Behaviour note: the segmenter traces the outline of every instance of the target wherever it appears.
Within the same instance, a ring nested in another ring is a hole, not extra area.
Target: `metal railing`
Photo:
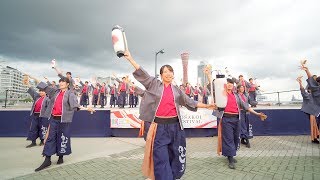
[[[266,92],[267,93],[261,92],[257,93],[257,100],[260,102],[268,102],[274,105],[280,106],[283,105],[300,105],[302,102],[302,97],[300,93],[299,94],[300,90],[284,90],[286,91],[282,91]],[[25,101],[27,99],[31,99],[31,98],[28,93],[24,91],[12,90],[5,90],[5,95],[4,99],[0,99],[0,101],[4,102],[3,108],[7,108],[8,106],[19,107],[19,106],[24,107],[29,107],[33,104],[31,104]],[[11,98],[12,94],[9,93],[21,93],[20,95],[14,94],[12,95],[14,96],[21,96],[19,97],[12,97]],[[294,95],[295,99],[294,101],[292,97]],[[262,100],[260,99],[261,97],[265,97],[265,99],[262,98]],[[109,97],[108,100],[110,99]],[[7,103],[10,102],[9,104]]]
[[[4,106],[1,107],[7,108],[8,104],[8,102],[10,99],[14,101],[23,101],[22,96],[24,95],[19,94],[21,95],[17,94],[13,94],[13,96],[19,96],[15,98],[13,97],[8,98],[10,97],[8,97],[9,93],[10,92],[17,93],[21,93],[25,95],[25,98],[23,99],[27,99],[28,95],[28,93],[24,91],[12,90],[6,89],[8,90],[5,90]]]
[[[257,94],[257,96],[265,96],[265,97],[269,95],[276,95],[276,100],[271,100],[271,97],[267,98],[267,101],[274,102],[276,103],[274,104],[280,106],[284,103],[282,102],[287,102],[293,104],[301,104],[302,102],[302,97],[300,93],[297,93],[301,91],[298,89],[299,90],[294,90],[276,91],[272,92],[262,93]],[[282,100],[281,102],[281,97],[280,95],[284,93],[291,93],[288,95],[291,95],[291,101],[290,98],[287,94],[286,98],[286,101]]]

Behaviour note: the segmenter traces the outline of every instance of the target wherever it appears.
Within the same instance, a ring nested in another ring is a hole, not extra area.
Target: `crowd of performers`
[[[297,80],[299,84],[300,89],[303,100],[301,111],[305,113],[310,121],[310,135],[312,143],[319,144],[319,132],[320,110],[320,76],[314,75],[312,75],[308,68],[306,64],[307,60],[303,60],[302,62],[301,60],[301,69],[306,72],[307,77],[306,82],[307,80],[307,84],[306,87],[303,86],[302,79],[303,76],[298,77]]]
[[[92,104],[95,108],[98,104],[102,108],[106,105],[107,99],[107,95],[110,95],[110,107],[117,107],[124,108],[128,99],[129,103],[129,107],[137,107],[138,96],[142,97],[139,108],[140,114],[139,118],[143,120],[142,127],[146,141],[146,150],[143,168],[143,171],[146,176],[157,179],[173,179],[180,178],[184,173],[186,166],[186,141],[180,114],[180,107],[185,106],[188,110],[195,111],[199,108],[205,108],[216,111],[217,108],[215,104],[208,101],[212,79],[209,73],[206,74],[210,80],[206,86],[192,86],[188,83],[179,87],[173,81],[174,69],[169,65],[162,66],[160,70],[161,80],[151,76],[141,67],[134,61],[129,52],[127,52],[125,57],[133,66],[136,70],[133,74],[134,78],[144,86],[144,89],[134,85],[127,76],[122,78],[121,80],[114,75],[114,79],[119,84],[107,85],[104,82],[100,83],[91,83],[87,81],[83,82],[79,78],[75,79],[81,84],[77,85],[71,75],[71,72],[67,72],[65,77],[56,67],[55,69],[60,79],[58,84],[45,78],[46,82],[41,82],[37,79],[30,76],[24,79],[24,84],[29,86],[28,93],[33,97],[34,101],[30,114],[32,120],[27,139],[31,141],[27,148],[36,146],[36,139],[39,137],[41,141],[39,145],[44,145],[43,151],[44,161],[35,171],[39,171],[51,165],[51,156],[55,154],[59,157],[56,164],[63,164],[63,156],[71,154],[70,131],[70,124],[72,121],[74,112],[82,109],[94,113],[93,109],[88,107],[90,93],[92,96]],[[228,100],[227,109],[230,105],[230,110],[225,112],[223,116],[225,123],[221,126],[227,130],[222,131],[222,154],[228,157],[230,163],[229,167],[234,168],[234,161],[235,152],[239,143],[239,139],[235,138],[237,134],[242,137],[241,142],[245,143],[249,148],[249,122],[247,118],[245,110],[249,111],[259,116],[264,114],[255,112],[248,104],[251,101],[256,102],[253,95],[248,94],[258,88],[251,82],[244,81],[242,75],[238,79],[228,79],[228,86],[230,90],[230,104]],[[29,79],[34,79],[37,84],[38,92],[30,86]],[[246,120],[242,125],[238,124],[240,117]],[[234,84],[239,83],[238,89],[239,93],[236,93]],[[244,130],[240,131],[241,126]],[[226,116],[228,112],[230,115]]]
[[[236,161],[233,157],[235,156],[240,142],[240,120],[242,116],[246,116],[246,112],[241,116],[241,110],[250,112],[258,116],[262,119],[266,119],[266,114],[255,112],[248,104],[249,98],[244,94],[246,87],[241,84],[246,82],[241,79],[229,78],[227,85],[227,91],[228,101],[225,110],[218,109],[216,105],[212,102],[207,102],[208,98],[202,98],[202,102],[198,102],[199,94],[206,95],[203,97],[208,97],[210,93],[210,89],[214,90],[211,86],[213,80],[209,69],[204,69],[209,81],[207,86],[200,88],[196,87],[192,88],[188,83],[185,87],[173,85],[174,69],[169,65],[165,65],[160,68],[160,73],[161,81],[156,78],[149,75],[140,65],[136,63],[129,52],[125,52],[125,57],[135,69],[133,73],[135,79],[139,81],[145,88],[140,107],[140,119],[144,121],[145,127],[148,126],[146,141],[145,151],[142,170],[145,176],[151,179],[180,179],[185,172],[186,164],[186,140],[182,122],[180,116],[180,109],[182,105],[191,111],[197,111],[198,108],[205,108],[213,110],[213,115],[217,116],[220,120],[219,125],[219,139],[218,153],[228,157],[228,166],[234,170]],[[243,138],[249,139],[248,135],[248,128],[243,132]],[[235,90],[235,83],[239,83],[239,94]]]
[[[53,81],[41,82],[37,79],[30,76],[24,79],[24,84],[29,86],[28,92],[34,100],[30,114],[32,120],[27,140],[32,142],[27,148],[36,146],[36,139],[40,137],[40,145],[44,145],[43,151],[44,161],[35,171],[39,171],[51,165],[51,156],[55,154],[59,157],[56,164],[63,164],[63,156],[71,154],[70,131],[70,125],[75,111],[82,109],[93,113],[95,110],[88,106],[89,96],[92,92],[92,104],[95,108],[99,104],[103,109],[107,101],[106,97],[110,94],[110,107],[118,106],[124,109],[128,97],[130,107],[136,107],[139,95],[141,99],[139,107],[139,117],[143,122],[142,129],[146,142],[142,171],[144,175],[152,179],[180,179],[186,170],[186,138],[180,115],[180,108],[184,106],[191,111],[195,111],[199,108],[204,108],[212,110],[212,114],[218,118],[218,143],[217,154],[227,157],[229,169],[234,169],[237,161],[234,157],[241,144],[248,148],[251,147],[249,139],[253,137],[248,113],[258,116],[262,121],[268,117],[264,114],[253,109],[259,103],[255,100],[257,87],[250,78],[248,83],[241,74],[238,79],[233,77],[227,78],[226,90],[227,102],[226,107],[222,109],[218,108],[214,102],[208,102],[208,97],[213,95],[214,87],[210,69],[205,68],[204,72],[208,79],[208,83],[203,87],[199,85],[194,87],[189,84],[178,86],[173,82],[174,70],[170,65],[165,65],[160,68],[160,74],[161,80],[151,76],[134,60],[127,50],[124,57],[135,69],[133,73],[134,78],[143,85],[144,89],[137,86],[126,76],[121,79],[114,77],[118,84],[108,85],[100,83],[91,84],[87,81],[83,82],[77,78],[81,86],[76,85],[75,80],[71,77],[71,72],[67,72],[65,77],[56,67],[60,79],[58,85]],[[311,127],[311,139],[313,143],[318,143],[319,131],[316,119],[320,116],[320,77],[312,76],[305,63],[300,66],[306,71],[308,87],[304,88],[300,77],[297,79],[300,85],[301,93],[303,97],[303,104],[302,111],[309,115]],[[29,83],[30,78],[37,82],[38,91],[31,87]],[[80,96],[80,104],[77,97]]]

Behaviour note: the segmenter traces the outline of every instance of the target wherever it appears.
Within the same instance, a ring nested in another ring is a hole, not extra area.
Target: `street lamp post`
[[[161,50],[157,52],[156,51],[155,58],[155,76],[157,79],[157,56],[159,53],[163,54],[164,53],[164,49]]]

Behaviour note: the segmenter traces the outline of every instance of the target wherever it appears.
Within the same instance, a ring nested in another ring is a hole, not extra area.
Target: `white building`
[[[203,71],[204,68],[208,63],[204,61],[201,61],[199,65],[197,67],[198,72],[197,77],[197,82],[199,85],[200,83],[202,87],[203,86],[208,83],[207,77],[206,76],[204,72]]]
[[[114,79],[110,76],[106,77],[97,77],[97,82],[101,83],[105,82],[108,86],[109,83],[110,85],[114,83],[115,80],[111,80]]]
[[[0,98],[1,100],[5,99],[6,90],[10,90],[8,93],[8,98],[11,99],[24,99],[28,97],[28,95],[26,92],[28,88],[22,83],[24,74],[18,70],[9,66],[6,66],[2,64],[0,64]]]

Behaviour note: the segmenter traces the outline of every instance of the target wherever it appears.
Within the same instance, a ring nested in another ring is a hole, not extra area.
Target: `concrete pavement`
[[[262,136],[256,137],[251,141],[251,149],[242,146],[238,152],[236,170],[228,169],[226,157],[217,156],[216,151],[217,137],[195,138],[187,138],[187,165],[186,172],[182,178],[190,180],[207,179],[320,179],[320,146],[316,144],[311,144],[309,136]],[[53,165],[49,169],[34,173],[33,170],[40,165],[43,160],[40,155],[42,147],[37,147],[29,149],[23,147],[28,144],[21,138],[0,138],[0,157],[2,162],[0,166],[0,175],[1,179],[13,178],[18,179],[146,179],[142,176],[141,169],[141,165],[143,157],[143,151],[144,141],[140,138],[73,138],[72,141],[73,154],[65,158],[65,164],[58,166],[56,163],[57,158],[53,156],[52,161]]]

